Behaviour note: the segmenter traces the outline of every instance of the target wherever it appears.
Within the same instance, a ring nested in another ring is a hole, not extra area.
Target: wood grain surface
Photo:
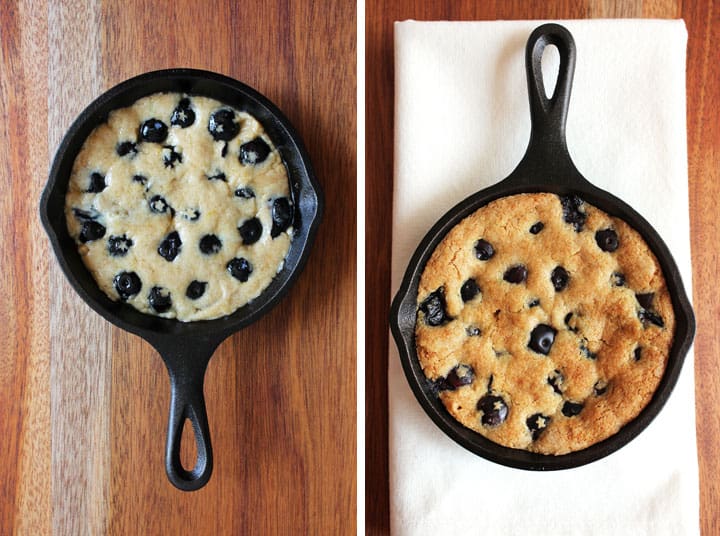
[[[356,476],[356,315],[355,271],[356,179],[356,4],[350,1],[318,0],[312,2],[160,1],[31,0],[0,2],[0,147],[0,289],[0,498],[0,534],[350,534],[355,532]],[[162,360],[146,342],[107,323],[80,300],[62,275],[38,218],[38,202],[54,152],[68,126],[88,103],[109,87],[141,72],[168,67],[194,67],[223,73],[251,85],[279,106],[303,137],[327,200],[324,220],[306,268],[286,298],[265,317],[225,341],[211,360],[204,385],[215,458],[214,474],[206,487],[195,493],[181,493],[168,482],[163,468],[170,386]]]
[[[366,534],[379,535],[389,533],[387,402],[387,364],[391,239],[389,228],[392,210],[393,86],[393,20],[435,20],[554,19],[608,17],[685,18],[689,34],[687,64],[687,101],[690,205],[694,300],[697,322],[695,349],[698,454],[700,473],[700,525],[703,536],[717,536],[720,532],[720,411],[720,301],[717,278],[720,268],[720,218],[716,215],[720,201],[720,112],[717,104],[720,97],[720,72],[716,44],[720,38],[720,8],[711,1],[649,0],[637,1],[582,0],[546,2],[527,0],[504,1],[440,0],[429,2],[418,0],[366,0],[366,279],[365,293],[366,307],[366,489]]]

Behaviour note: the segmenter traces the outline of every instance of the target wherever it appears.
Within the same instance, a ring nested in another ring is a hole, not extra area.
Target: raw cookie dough
[[[547,193],[511,195],[494,201],[476,211],[453,228],[434,251],[421,276],[417,299],[416,348],[421,367],[448,411],[465,426],[502,445],[555,456],[582,449],[611,436],[635,417],[649,402],[663,375],[674,335],[675,319],[670,296],[659,263],[639,234],[619,218],[612,217],[575,196],[561,197]]]
[[[65,211],[69,234],[76,240],[82,259],[105,294],[113,300],[122,300],[142,312],[185,321],[212,319],[225,316],[259,296],[282,268],[293,237],[293,208],[285,164],[260,123],[250,115],[210,98],[175,93],[158,93],[138,100],[131,106],[111,112],[107,121],[93,130],[75,160],[67,192]]]

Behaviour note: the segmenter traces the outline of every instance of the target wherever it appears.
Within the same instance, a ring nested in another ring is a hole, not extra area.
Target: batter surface
[[[282,268],[293,236],[293,208],[285,164],[261,125],[253,116],[210,98],[173,93],[161,93],[142,98],[129,107],[112,111],[106,122],[92,131],[74,162],[65,205],[67,227],[85,263],[102,290],[113,300],[122,300],[142,312],[187,321],[224,317],[260,295]]]
[[[577,198],[540,193],[508,196],[487,204],[455,226],[435,249],[422,274],[417,299],[416,345],[420,365],[446,408],[458,421],[500,445],[555,455],[583,449],[618,432],[648,404],[664,372],[676,325],[671,300],[659,263],[640,235],[623,221],[609,215]]]

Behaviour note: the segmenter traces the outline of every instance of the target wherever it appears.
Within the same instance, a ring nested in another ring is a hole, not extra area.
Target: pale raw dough
[[[292,225],[272,239],[272,204],[278,198],[290,198],[287,172],[281,157],[259,122],[247,113],[234,109],[240,128],[239,134],[228,142],[214,140],[208,129],[209,116],[216,110],[230,107],[210,98],[163,92],[140,99],[131,106],[113,111],[107,121],[92,132],[75,160],[66,198],[66,221],[71,236],[76,240],[80,254],[102,290],[113,300],[121,299],[112,282],[120,272],[136,272],[143,288],[126,302],[144,313],[158,314],[147,301],[151,287],[162,287],[170,292],[173,306],[159,316],[187,321],[218,318],[229,314],[259,296],[283,266],[292,238]],[[266,159],[257,165],[245,165],[239,160],[240,145],[260,137],[272,149]],[[151,117],[163,121],[168,127],[167,139],[163,143],[138,142],[140,125]],[[84,219],[76,214],[79,208],[107,229],[103,237],[83,243],[78,239]],[[171,115],[182,98],[189,98],[196,116],[193,124],[186,128],[171,124]],[[178,231],[182,242],[179,255],[170,263],[157,252],[160,242],[173,231]],[[262,224],[262,235],[253,245],[244,245],[238,229],[244,222],[256,216]],[[233,258],[245,258],[252,264],[252,272],[245,283],[233,278],[226,267]],[[110,237],[124,235],[132,241],[132,245],[123,256],[110,255],[108,247]],[[198,245],[202,237],[212,233],[222,240],[222,247],[218,253],[208,255],[201,252]],[[194,301],[186,297],[186,290],[193,280],[207,282],[204,294]],[[149,199],[161,195],[174,212],[154,213],[149,209]],[[88,192],[92,173],[103,175],[106,187],[98,193]],[[182,162],[171,167],[164,164],[163,155],[169,152],[167,145],[182,155]],[[136,142],[137,153],[120,156],[115,148],[124,141]],[[256,197],[246,198],[234,195],[238,188],[251,188]],[[222,172],[227,180],[208,179]],[[147,178],[145,185],[134,179],[135,175]],[[194,211],[199,211],[200,217],[191,221]]]

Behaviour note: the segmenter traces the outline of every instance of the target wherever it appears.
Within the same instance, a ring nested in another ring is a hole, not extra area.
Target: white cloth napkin
[[[507,468],[482,459],[457,445],[435,426],[416,401],[403,374],[395,345],[391,340],[389,363],[389,434],[391,525],[394,535],[448,535],[465,534],[510,535],[690,535],[699,533],[699,505],[695,430],[693,352],[688,355],[679,382],[661,413],[639,437],[608,457],[577,469],[540,473]],[[530,125],[523,51],[528,37],[539,21],[461,22],[406,22],[395,23],[395,166],[392,292],[394,296],[413,251],[434,222],[461,199],[506,177],[518,163],[527,146]],[[577,60],[567,128],[569,150],[580,172],[596,185],[620,197],[650,221],[669,246],[681,270],[687,292],[691,295],[685,100],[685,58],[687,34],[683,21],[633,20],[598,20],[590,21],[559,21],[573,33],[577,48]]]

